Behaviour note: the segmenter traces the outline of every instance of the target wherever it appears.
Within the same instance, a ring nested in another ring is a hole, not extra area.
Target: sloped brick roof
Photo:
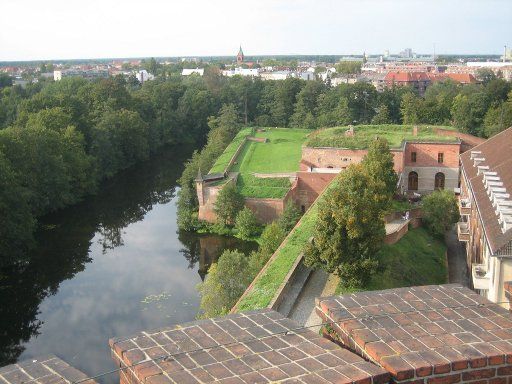
[[[0,383],[5,384],[20,384],[29,382],[32,384],[69,384],[77,381],[84,380],[88,377],[85,374],[71,366],[62,360],[53,355],[38,357],[16,364],[10,365],[0,368]],[[82,384],[96,384],[95,380],[85,380]]]
[[[494,208],[484,186],[482,173],[479,175],[471,157],[471,150],[460,155],[463,172],[471,188],[478,209],[478,213],[483,225],[488,243],[493,254],[512,241],[512,228],[503,233]],[[479,158],[485,158],[485,160],[481,165],[489,166],[489,171],[496,171],[508,193],[512,192],[512,127],[497,134],[481,144],[473,148],[472,151],[480,151]]]
[[[151,331],[145,331],[126,339],[111,339],[110,343],[114,357],[124,369],[123,375],[128,383],[143,383],[154,384],[211,382],[228,383],[266,383],[275,382],[298,383],[349,383],[359,381],[366,383],[388,383],[390,376],[383,369],[340,347],[308,329],[300,329],[296,323],[271,310],[263,310],[246,313],[234,314],[224,317],[187,323],[177,326]],[[165,361],[161,357],[169,354],[174,355]]]
[[[419,380],[426,383],[451,383],[471,380],[474,375],[481,374],[488,378],[512,373],[512,323],[509,311],[466,288],[456,285],[413,287],[358,293],[317,299],[317,311],[324,321],[334,322],[332,327],[344,344],[390,371],[395,380]],[[430,380],[437,375],[445,375],[446,380]]]

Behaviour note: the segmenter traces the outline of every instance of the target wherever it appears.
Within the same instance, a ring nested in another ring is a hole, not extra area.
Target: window
[[[408,189],[411,190],[418,190],[418,174],[415,172],[413,171],[409,173],[408,178]]]
[[[444,154],[440,152],[439,154],[438,152],[438,163],[443,163],[444,159]]]
[[[435,175],[435,189],[444,189],[445,183],[445,177],[444,173],[440,172]]]
[[[411,152],[411,162],[416,162],[417,153],[415,152]]]

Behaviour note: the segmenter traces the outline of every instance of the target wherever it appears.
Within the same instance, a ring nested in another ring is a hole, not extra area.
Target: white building
[[[194,69],[183,69],[181,75],[184,76],[189,76],[195,74],[202,76],[204,75],[204,68],[196,68]]]
[[[244,76],[257,77],[261,74],[259,74],[259,69],[255,68],[248,68],[236,67],[238,68],[227,70],[223,70],[222,73],[223,76],[230,77],[237,75]]]
[[[150,73],[145,70],[140,70],[136,72],[135,71],[135,76],[137,79],[141,84],[147,81],[152,80],[154,79],[154,75]]]

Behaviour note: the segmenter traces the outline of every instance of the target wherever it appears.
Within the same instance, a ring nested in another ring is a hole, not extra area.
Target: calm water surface
[[[51,352],[91,376],[116,368],[110,357],[108,338],[116,336],[128,336],[141,330],[161,327],[194,319],[199,309],[199,299],[196,286],[204,277],[210,264],[225,248],[238,249],[247,252],[255,248],[255,244],[216,236],[200,236],[188,233],[178,233],[176,222],[176,182],[191,151],[169,148],[149,161],[122,173],[101,188],[101,193],[80,204],[44,218],[40,230],[37,234],[38,245],[28,265],[0,271],[0,366]],[[116,383],[119,377],[112,373],[99,380],[104,383]]]

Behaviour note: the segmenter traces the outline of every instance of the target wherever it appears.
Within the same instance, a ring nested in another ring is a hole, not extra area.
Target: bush
[[[226,250],[220,257],[217,263],[212,264],[204,282],[197,285],[201,296],[201,301],[200,305],[202,313],[199,317],[208,318],[227,314],[241,296],[253,279],[255,274],[251,269],[249,263],[249,258],[239,251]]]
[[[287,233],[291,231],[300,218],[302,214],[300,210],[292,201],[288,201],[286,205],[282,215],[278,220],[278,222],[283,231]]]
[[[244,208],[244,198],[238,191],[235,185],[229,183],[221,189],[216,200],[214,208],[216,214],[219,222],[225,225],[230,225],[234,224],[238,212]]]
[[[441,236],[448,230],[458,221],[459,217],[457,202],[457,200],[453,192],[445,190],[438,190],[423,198],[422,211],[423,209],[423,220],[431,233],[437,236]]]
[[[244,240],[249,240],[253,237],[259,233],[259,226],[256,218],[252,211],[249,208],[245,207],[237,214],[235,222],[235,227],[237,230],[237,236]]]
[[[261,240],[259,252],[267,257],[270,257],[280,245],[286,236],[285,232],[277,222],[273,222],[265,227],[260,239]]]

